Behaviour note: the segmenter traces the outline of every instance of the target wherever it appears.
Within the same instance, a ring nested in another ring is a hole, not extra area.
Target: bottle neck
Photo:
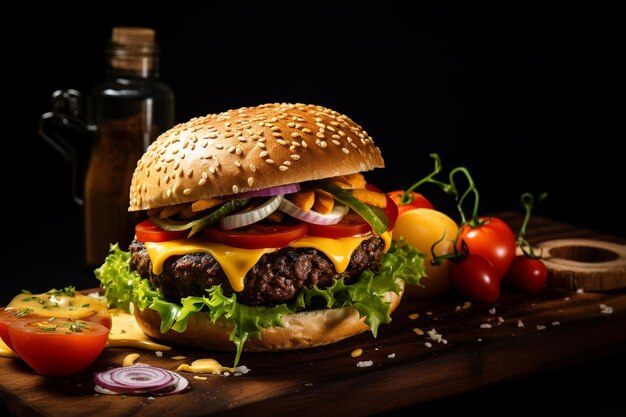
[[[159,53],[157,45],[153,43],[137,44],[124,44],[111,42],[107,50],[107,75],[111,77],[134,78],[155,79],[159,77]]]

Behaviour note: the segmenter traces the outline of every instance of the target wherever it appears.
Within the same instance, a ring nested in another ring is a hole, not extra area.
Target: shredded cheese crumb
[[[171,359],[176,360],[182,360],[187,358],[186,356],[178,355],[176,356],[171,357]]]
[[[361,361],[357,362],[356,366],[361,368],[366,367],[370,367],[373,365],[373,361],[369,360],[367,361]]]
[[[489,314],[494,315],[496,314],[496,308],[494,307],[488,310]]]
[[[207,377],[205,376],[200,376],[196,375],[192,378],[199,380],[207,380]]]
[[[419,314],[417,313],[411,313],[413,314],[409,314],[408,318],[411,320],[416,320],[419,316]]]
[[[434,328],[427,332],[427,333],[431,340],[435,341],[438,343],[440,343],[447,344],[447,340],[443,338],[441,334],[439,334]]]
[[[363,351],[363,349],[359,349],[361,348],[357,349],[356,349],[351,352],[351,356],[354,358],[359,357],[362,355]]]
[[[524,327],[524,323],[520,320],[518,320],[517,323],[517,327],[520,328]]]
[[[467,309],[471,307],[471,302],[469,301],[465,301],[463,304],[462,308],[465,309]]]
[[[391,359],[395,358],[396,354],[394,353],[392,353],[386,356]]]
[[[421,335],[420,336],[424,334],[424,333],[421,329],[417,328],[413,328],[413,333],[414,331],[417,335]]]
[[[600,310],[602,314],[612,314],[613,312],[613,308],[610,306],[604,304],[600,304]]]
[[[539,330],[540,331],[546,329],[546,326],[544,325],[538,325],[536,326],[537,330]]]
[[[492,325],[488,323],[484,323],[480,325],[480,328],[487,329],[492,328]]]
[[[136,353],[132,353],[125,356],[125,357],[123,360],[123,364],[122,366],[126,367],[134,365],[135,362],[138,358],[139,360],[140,355]]]
[[[155,355],[160,358],[163,356],[163,352],[161,351],[155,351]]]

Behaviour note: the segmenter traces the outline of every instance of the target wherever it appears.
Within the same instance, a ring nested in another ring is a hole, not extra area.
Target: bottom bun
[[[273,327],[262,330],[260,339],[246,340],[243,351],[276,351],[309,348],[334,343],[363,332],[369,328],[364,322],[365,318],[359,316],[357,310],[352,307],[305,311],[283,316],[283,327]],[[215,323],[210,320],[207,314],[195,313],[189,317],[186,330],[182,333],[171,330],[161,334],[160,327],[161,321],[158,313],[148,308],[141,311],[135,307],[134,312],[139,325],[146,334],[155,339],[177,345],[210,350],[235,351],[235,345],[229,338],[234,326],[221,318]],[[390,292],[385,293],[385,301],[390,303],[390,314],[397,308],[402,294],[402,290],[400,295]]]

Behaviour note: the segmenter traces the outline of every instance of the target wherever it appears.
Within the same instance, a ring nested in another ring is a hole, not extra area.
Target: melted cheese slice
[[[157,275],[162,274],[164,261],[171,256],[202,252],[210,254],[222,267],[234,291],[239,292],[244,289],[244,280],[247,273],[259,260],[265,254],[273,251],[276,249],[241,249],[218,243],[192,239],[183,239],[164,242],[146,242],[145,245],[152,264],[153,273]],[[290,243],[288,246],[297,248],[306,247],[311,247],[321,251],[332,261],[338,274],[344,272],[350,261],[352,253],[364,240],[368,239],[372,235],[336,239],[308,236]],[[385,252],[389,249],[391,242],[391,235],[386,231],[380,236],[385,242]]]
[[[126,313],[122,311],[111,311],[112,325],[107,341],[106,348],[117,348],[122,347],[142,349],[152,351],[167,351],[172,348],[155,342],[146,335],[144,333],[135,319],[134,315]]]

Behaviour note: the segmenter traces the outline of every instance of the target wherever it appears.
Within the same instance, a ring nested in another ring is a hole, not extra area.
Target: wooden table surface
[[[36,375],[19,360],[0,358],[0,402],[13,414],[23,416],[93,416],[158,416],[255,415],[292,416],[373,415],[446,397],[618,352],[626,352],[626,291],[620,290],[602,293],[574,293],[548,289],[534,296],[506,292],[495,305],[478,304],[464,305],[464,300],[451,293],[443,299],[427,302],[403,300],[390,325],[381,326],[376,340],[368,332],[328,347],[281,353],[244,353],[240,363],[252,370],[241,376],[206,375],[206,380],[194,379],[193,374],[185,374],[193,388],[185,394],[152,398],[141,396],[95,396],[90,372],[71,378],[47,378]],[[561,224],[552,220],[536,218],[529,227],[528,237],[534,243],[556,238],[591,238],[622,242],[617,238]],[[170,369],[199,358],[212,357],[226,365],[232,363],[233,354],[176,348],[159,358],[152,352],[139,351],[140,361]],[[90,370],[99,370],[120,365],[123,357],[134,349],[107,349]],[[415,333],[414,327],[426,332],[434,328],[448,343],[438,343]],[[502,214],[503,218],[516,230],[520,219],[517,214]],[[361,357],[353,358],[349,353],[358,348],[364,349]],[[373,361],[370,367],[357,367],[359,361]],[[612,314],[602,313],[601,304],[612,308]],[[185,360],[172,360],[174,355],[185,355]],[[408,317],[418,312],[419,318],[412,320]]]

